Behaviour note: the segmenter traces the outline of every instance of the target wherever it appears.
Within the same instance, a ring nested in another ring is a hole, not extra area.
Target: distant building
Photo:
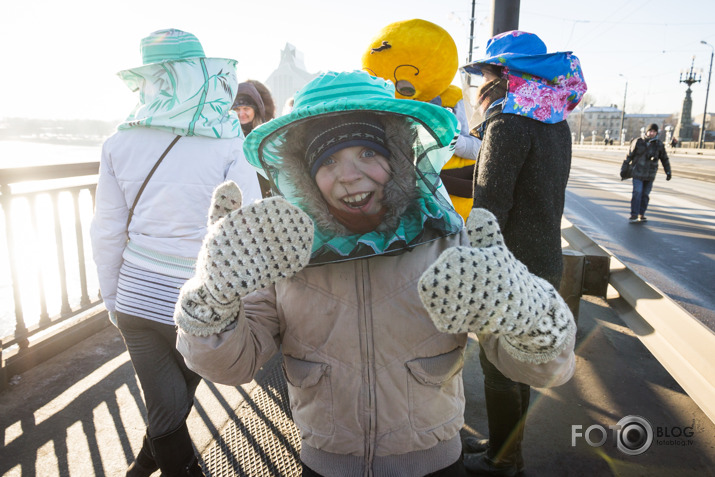
[[[713,113],[707,113],[705,116],[705,120],[703,120],[703,114],[701,113],[693,118],[694,123],[697,125],[697,140],[699,140],[700,134],[700,128],[704,123],[705,131],[704,142],[711,142],[715,141],[715,131],[713,126],[715,126],[712,121],[713,119]]]
[[[277,69],[271,74],[265,82],[266,86],[270,89],[276,105],[276,116],[281,115],[287,100],[294,96],[297,91],[318,75],[307,72],[303,62],[303,55],[291,43],[286,43],[286,47],[282,50],[280,62]]]
[[[572,133],[575,133],[575,142],[579,144],[582,135],[586,144],[591,142],[594,130],[597,142],[602,143],[607,136],[615,141],[619,141],[619,132],[621,117],[621,110],[614,105],[608,106],[601,106],[587,105],[584,109],[578,108],[569,115],[567,119]]]
[[[673,131],[677,124],[678,119],[676,115],[664,114],[626,114],[625,117],[624,127],[627,131],[626,136],[627,141],[640,136],[650,124],[654,123],[658,125],[659,129],[659,136],[661,140],[666,141],[666,135],[668,130]]]
[[[578,108],[569,115],[567,120],[575,142],[579,144],[582,136],[584,144],[589,144],[593,141],[601,145],[608,139],[612,139],[614,144],[620,144],[621,136],[621,121],[623,121],[623,127],[626,131],[625,136],[626,144],[632,139],[641,135],[641,129],[652,123],[658,124],[661,139],[665,140],[666,126],[676,127],[677,118],[667,114],[622,114],[622,110],[615,105],[603,106],[587,105],[584,109]]]

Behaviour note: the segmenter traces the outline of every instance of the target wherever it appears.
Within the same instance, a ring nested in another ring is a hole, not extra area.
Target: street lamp
[[[469,63],[472,63],[472,54],[474,49],[473,47],[474,33],[475,11],[475,6],[476,0],[472,0],[472,6],[470,22],[470,29],[469,46],[469,50],[468,59]]]
[[[715,49],[712,45],[705,41],[702,41],[699,43],[709,46],[712,50],[711,54],[710,67],[708,78],[708,83],[706,89],[706,93],[704,113],[702,121],[700,139],[699,144],[699,148],[703,148],[704,137],[705,133],[705,125],[707,114],[707,107],[709,92],[710,82],[712,70],[713,61],[713,57],[715,54]]]
[[[625,86],[623,104],[622,112],[621,117],[621,122],[620,126],[621,134],[623,134],[624,120],[625,112],[626,100],[627,92],[628,80],[626,76],[622,74],[618,75],[624,78],[625,78]],[[624,137],[621,142],[623,143],[620,145],[623,145]]]

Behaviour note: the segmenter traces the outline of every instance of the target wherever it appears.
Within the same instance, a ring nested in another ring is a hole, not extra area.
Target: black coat
[[[499,114],[488,120],[475,170],[474,183],[474,207],[486,208],[496,216],[508,247],[518,259],[524,263],[532,273],[547,280],[558,289],[562,275],[561,221],[571,161],[571,134],[566,120],[552,125],[529,118],[510,114]]]
[[[671,175],[671,169],[668,156],[663,142],[656,138],[651,139],[637,138],[632,141],[630,145],[630,149],[626,159],[627,162],[632,163],[632,178],[644,181],[653,181],[656,176],[658,168],[658,161],[661,161],[666,174]]]

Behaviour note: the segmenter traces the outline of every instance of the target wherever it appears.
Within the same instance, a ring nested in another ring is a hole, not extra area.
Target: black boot
[[[489,432],[489,441],[465,438],[465,451],[468,452],[472,449],[476,451],[483,449],[480,453],[465,455],[465,466],[472,475],[499,476],[513,477],[524,471],[524,465],[521,450],[521,443],[523,439],[524,423],[529,400],[530,390],[528,386],[521,384],[517,387],[513,387],[509,389],[497,390],[485,386],[485,393]]]
[[[133,463],[127,468],[126,477],[148,477],[159,468],[152,454],[147,436],[145,435],[143,440],[143,444]]]
[[[162,477],[205,477],[196,457],[186,423],[184,422],[180,427],[162,436],[151,438],[151,444],[155,460],[161,470]]]
[[[464,453],[479,453],[484,452],[488,449],[489,443],[489,439],[481,439],[471,436],[469,436],[464,439],[463,444],[463,449]]]

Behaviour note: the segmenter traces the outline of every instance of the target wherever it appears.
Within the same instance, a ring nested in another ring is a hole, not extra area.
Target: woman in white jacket
[[[175,347],[176,335],[173,312],[180,288],[194,273],[194,264],[206,231],[207,213],[213,188],[228,179],[239,182],[248,202],[261,197],[255,171],[249,168],[242,151],[243,137],[238,119],[230,109],[237,87],[235,60],[205,57],[202,46],[193,34],[171,29],[154,32],[141,42],[144,66],[122,71],[118,74],[133,91],[140,91],[140,104],[103,146],[97,190],[95,215],[91,227],[92,244],[102,295],[111,319],[120,330],[141,385],[147,409],[148,423],[142,448],[126,474],[130,476],[147,476],[160,468],[163,475],[203,475],[193,449],[186,422],[200,377],[187,368]],[[156,164],[155,172],[147,179]]]

